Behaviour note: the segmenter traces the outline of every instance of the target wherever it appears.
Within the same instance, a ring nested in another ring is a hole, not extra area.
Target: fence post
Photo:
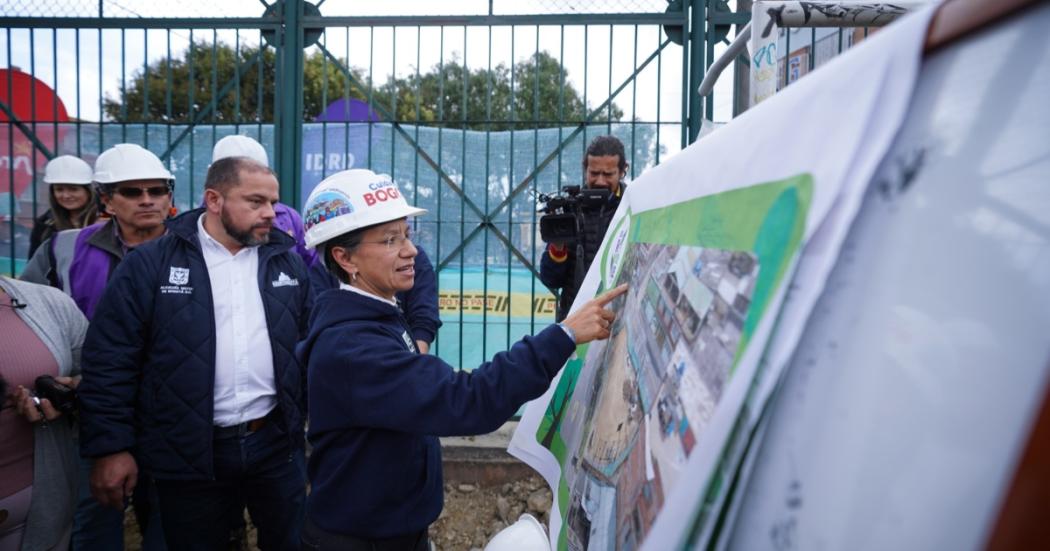
[[[750,86],[750,75],[751,67],[749,63],[737,59],[734,63],[734,84],[733,113],[734,118],[746,111],[749,106]],[[752,9],[752,0],[738,0],[737,5],[737,12],[750,14]],[[738,36],[743,26],[738,24],[737,29]]]
[[[688,143],[695,141],[700,132],[703,116],[702,99],[696,92],[705,74],[705,57],[707,48],[706,39],[706,0],[692,0],[691,5],[689,38],[685,50],[690,57],[688,84],[684,92],[689,98],[688,121]]]
[[[283,203],[298,207],[301,185],[303,96],[301,92],[303,88],[304,55],[303,51],[304,31],[302,24],[303,0],[284,0],[283,24],[278,31],[280,39],[276,41],[277,55],[277,71],[275,98],[276,105],[275,128],[276,168],[280,184],[280,198]]]

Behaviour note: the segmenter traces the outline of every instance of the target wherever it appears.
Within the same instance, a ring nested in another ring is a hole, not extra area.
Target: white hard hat
[[[549,539],[541,523],[531,515],[526,513],[520,516],[518,521],[500,531],[486,544],[484,551],[550,551]]]
[[[265,166],[269,167],[269,161],[267,153],[264,147],[257,141],[247,136],[239,135],[230,135],[223,138],[216,142],[213,148],[212,163],[221,159],[229,157],[247,157],[256,161]]]
[[[64,155],[56,157],[48,162],[45,167],[45,173],[43,181],[48,184],[72,184],[87,185],[92,182],[92,167],[86,162],[77,157],[70,155]]]
[[[362,169],[351,169],[336,173],[322,181],[311,193],[304,206],[303,215],[306,247],[313,248],[335,237],[357,229],[402,218],[424,214],[426,210],[410,206],[389,176]]]
[[[159,179],[173,182],[174,178],[156,155],[138,145],[125,143],[116,145],[105,151],[96,159],[93,177],[93,181],[101,185],[113,184],[126,181]]]

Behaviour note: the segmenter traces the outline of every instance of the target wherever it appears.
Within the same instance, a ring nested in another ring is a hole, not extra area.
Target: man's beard
[[[269,231],[261,237],[257,237],[251,232],[255,229],[264,227],[269,229],[270,224],[258,224],[250,227],[246,230],[239,230],[228,217],[226,209],[222,208],[220,215],[220,219],[227,234],[246,247],[254,247],[268,243],[269,239]]]

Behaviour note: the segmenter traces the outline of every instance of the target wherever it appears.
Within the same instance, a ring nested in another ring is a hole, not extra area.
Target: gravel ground
[[[480,487],[470,484],[446,484],[444,511],[430,529],[431,540],[439,551],[466,551],[483,548],[486,542],[500,530],[516,521],[521,514],[530,513],[546,526],[551,504],[551,491],[543,479],[536,474],[526,479],[491,487]]]
[[[551,491],[541,477],[533,475],[524,479],[490,487],[480,487],[474,484],[448,483],[445,487],[445,502],[443,512],[430,528],[430,537],[437,551],[462,551],[481,550],[490,538],[500,530],[517,520],[522,513],[530,513],[546,526],[551,503]],[[129,509],[125,519],[125,551],[141,551],[141,540],[134,516]],[[249,526],[247,536],[240,547],[231,545],[231,550],[244,551],[255,551],[255,530]]]

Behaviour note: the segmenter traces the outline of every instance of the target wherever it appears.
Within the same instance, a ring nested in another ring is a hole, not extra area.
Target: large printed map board
[[[802,176],[718,194],[620,219],[620,246],[609,248],[603,260],[602,277],[609,287],[629,283],[629,293],[611,305],[618,314],[610,339],[579,348],[578,359],[569,363],[535,437],[557,457],[563,471],[557,494],[565,522],[558,547],[570,549],[630,549],[641,543],[685,467],[689,456],[700,441],[746,344],[799,246],[812,187],[811,178]]]

